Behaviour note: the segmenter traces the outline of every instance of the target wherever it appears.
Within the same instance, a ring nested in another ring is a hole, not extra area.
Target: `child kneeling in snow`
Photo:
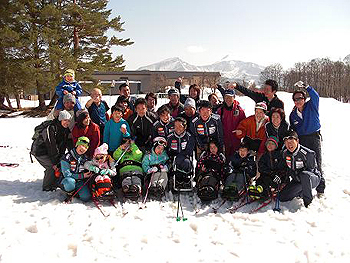
[[[93,160],[85,162],[84,167],[88,170],[96,174],[95,179],[94,177],[91,185],[91,189],[93,198],[115,197],[112,186],[112,182],[110,177],[116,176],[115,165],[115,160],[108,155],[108,145],[105,143],[95,149],[93,157]]]
[[[164,149],[165,149],[167,143],[165,138],[161,137],[157,137],[153,140],[154,142],[151,152],[145,155],[142,162],[142,167],[144,171],[149,177],[149,192],[151,197],[161,197],[164,195],[165,191],[168,181],[168,175],[167,177],[168,168],[166,164],[169,158]]]
[[[61,186],[63,190],[70,194],[73,193],[79,189],[79,191],[77,194],[82,201],[89,201],[91,198],[91,194],[88,185],[84,184],[92,174],[91,172],[85,169],[84,164],[88,159],[85,154],[89,146],[90,140],[86,137],[79,137],[74,148],[67,153],[61,160],[61,170],[64,177],[61,182]]]

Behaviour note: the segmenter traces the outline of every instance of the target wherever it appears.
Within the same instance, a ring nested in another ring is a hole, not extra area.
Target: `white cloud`
[[[196,46],[192,45],[194,46],[189,46],[186,48],[188,52],[193,53],[201,53],[206,51],[206,49],[200,46]]]

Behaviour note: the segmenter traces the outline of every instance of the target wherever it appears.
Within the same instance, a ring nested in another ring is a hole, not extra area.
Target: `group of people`
[[[221,103],[216,93],[211,94],[207,100],[200,100],[201,90],[196,83],[190,86],[188,95],[181,94],[181,81],[176,81],[174,87],[168,91],[169,102],[157,107],[157,95],[149,92],[145,98],[131,100],[129,85],[125,83],[119,86],[120,94],[115,104],[110,108],[102,98],[101,90],[96,88],[91,91],[91,98],[82,109],[77,98],[81,93],[81,87],[74,79],[74,71],[66,70],[63,81],[56,88],[56,92],[59,97],[57,105],[48,120],[36,127],[31,152],[45,169],[43,184],[43,191],[51,191],[59,187],[69,194],[76,193],[84,202],[96,197],[110,194],[119,187],[127,198],[136,199],[146,192],[150,197],[161,198],[167,190],[191,191],[195,184],[198,196],[203,200],[213,200],[221,193],[223,197],[232,200],[238,200],[246,191],[253,198],[268,197],[276,191],[280,191],[280,201],[288,201],[300,195],[306,208],[313,200],[312,189],[316,188],[319,195],[324,194],[325,184],[322,171],[320,122],[319,117],[319,96],[313,88],[300,81],[295,84],[299,87],[293,94],[294,108],[290,115],[290,126],[285,118],[284,104],[276,95],[278,88],[277,82],[273,80],[266,81],[262,92],[253,91],[235,83],[231,83],[225,87],[216,85],[223,98]],[[243,109],[235,98],[236,90],[256,101],[254,115],[247,117]],[[310,99],[305,96],[308,92]]]

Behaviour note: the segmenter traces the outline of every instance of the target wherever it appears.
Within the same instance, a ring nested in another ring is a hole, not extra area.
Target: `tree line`
[[[301,80],[315,88],[321,97],[331,97],[343,102],[350,102],[350,62],[332,61],[328,58],[321,58],[319,59],[314,59],[308,62],[304,62],[296,63],[293,68],[284,71],[283,68],[280,64],[274,64],[267,67],[260,73],[260,81],[263,82],[267,79],[271,78],[277,81],[281,90],[292,92],[296,89],[294,85],[297,81]]]
[[[124,60],[122,55],[112,57],[111,48],[117,46],[126,46],[134,43],[129,39],[117,38],[116,33],[124,31],[121,16],[111,17],[112,10],[107,9],[108,0],[6,0],[0,2],[0,106],[3,105],[4,99],[13,93],[17,100],[18,108],[20,108],[19,99],[21,92],[26,91],[38,94],[39,109],[46,109],[44,95],[61,81],[61,75],[67,67],[76,70],[76,78],[82,80],[97,81],[91,77],[94,71],[122,71]],[[110,29],[113,34],[106,34]]]

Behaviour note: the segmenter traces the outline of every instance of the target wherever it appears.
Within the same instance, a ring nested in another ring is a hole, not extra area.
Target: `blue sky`
[[[205,65],[212,64],[229,54],[229,59],[253,62],[265,66],[275,63],[280,63],[285,69],[292,66],[297,62],[307,61],[319,57],[328,57],[334,60],[342,59],[350,53],[350,0],[313,0],[275,1],[271,0],[255,1],[218,0],[214,1],[203,0],[199,1],[180,0],[174,1],[152,1],[115,0],[110,2],[108,6],[112,11],[113,16],[120,15],[124,23],[125,32],[115,34],[123,38],[130,38],[136,43],[128,47],[118,47],[113,49],[114,54],[123,54],[125,61],[126,69],[134,69],[172,57],[179,57],[190,64],[199,65]]]

